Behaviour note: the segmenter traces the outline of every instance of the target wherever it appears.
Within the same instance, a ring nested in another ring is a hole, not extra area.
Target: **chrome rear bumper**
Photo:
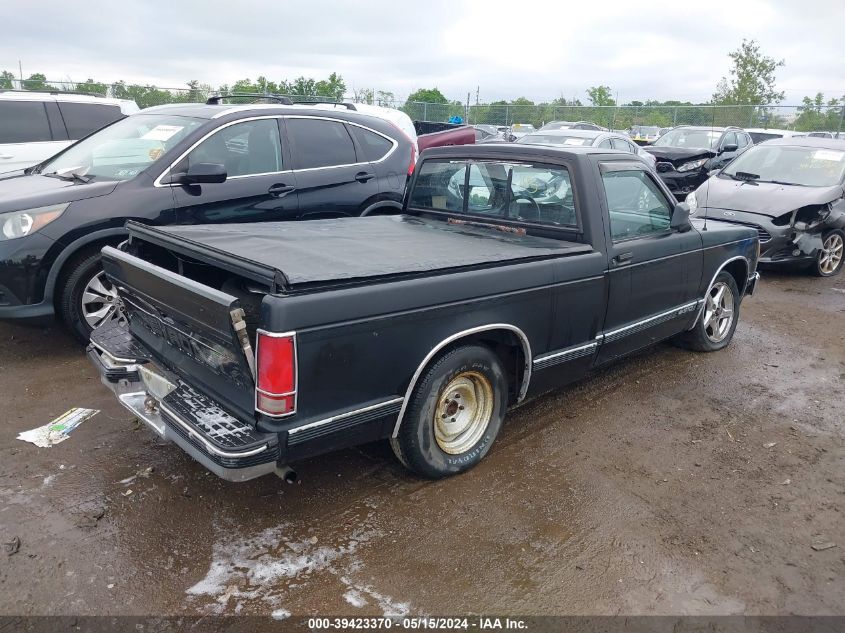
[[[283,475],[286,468],[277,464],[278,440],[276,434],[268,434],[266,442],[261,442],[244,450],[226,449],[216,445],[208,433],[172,408],[150,396],[136,365],[131,359],[117,360],[107,351],[90,344],[87,351],[89,357],[101,375],[101,382],[112,391],[124,407],[162,438],[177,445],[193,458],[222,479],[235,482],[244,481],[272,473]]]

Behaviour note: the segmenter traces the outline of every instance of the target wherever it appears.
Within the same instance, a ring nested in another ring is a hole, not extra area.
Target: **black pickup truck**
[[[288,464],[312,455],[388,437],[398,459],[415,473],[434,478],[459,473],[478,463],[492,447],[508,408],[533,395],[577,379],[595,367],[670,337],[693,350],[712,351],[725,347],[733,337],[743,296],[754,291],[759,247],[756,230],[710,220],[705,228],[671,194],[645,163],[631,154],[596,148],[559,148],[505,144],[438,148],[424,152],[406,192],[402,215],[301,222],[158,227],[129,224],[129,241],[103,250],[104,267],[125,306],[129,328],[111,325],[94,331],[88,351],[104,380],[131,412],[222,478],[239,481],[274,472],[291,477]]]

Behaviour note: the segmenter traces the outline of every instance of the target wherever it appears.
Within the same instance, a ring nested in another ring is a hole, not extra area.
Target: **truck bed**
[[[253,273],[263,270],[268,280],[278,280],[288,291],[303,286],[391,276],[420,274],[455,268],[485,266],[499,263],[583,253],[593,250],[589,245],[554,239],[505,232],[489,227],[429,220],[417,217],[401,215],[291,222],[182,226],[153,228],[137,225],[130,226],[130,235],[178,250],[187,246],[193,254],[206,253],[219,264],[222,259],[249,265]]]

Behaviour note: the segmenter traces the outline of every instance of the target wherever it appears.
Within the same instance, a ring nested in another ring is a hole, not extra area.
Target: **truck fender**
[[[743,261],[745,265],[745,271],[744,275],[745,279],[740,282],[738,281],[737,285],[743,293],[745,291],[750,266],[748,259],[744,256],[739,255],[730,258],[723,262],[715,272],[706,288],[704,295],[699,300],[701,305],[700,306],[695,320],[688,329],[691,330],[695,327],[704,310],[705,303],[705,299],[710,291],[718,276],[728,265],[735,261]]]
[[[392,434],[393,439],[398,436],[399,429],[413,391],[422,373],[428,365],[443,348],[456,341],[483,332],[495,330],[503,330],[511,332],[517,336],[522,346],[525,362],[522,383],[520,387],[517,401],[523,400],[527,392],[530,381],[532,364],[533,359],[529,340],[523,331],[516,326],[510,324],[496,323],[472,328],[455,333],[444,339],[431,349],[418,366],[409,383]]]

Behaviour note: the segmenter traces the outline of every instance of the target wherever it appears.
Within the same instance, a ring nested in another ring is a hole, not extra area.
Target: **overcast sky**
[[[729,68],[728,52],[738,47],[743,37],[758,39],[765,54],[787,61],[778,73],[778,87],[786,92],[786,104],[799,103],[803,95],[823,91],[828,97],[845,95],[845,0],[712,0],[708,2],[607,0],[601,2],[414,0],[335,2],[316,0],[301,2],[138,0],[33,3],[29,0],[3,0],[0,36],[0,68],[17,73],[20,59],[25,77],[39,71],[52,80],[126,81],[178,88],[192,78],[215,86],[261,75],[276,81],[301,75],[322,78],[334,70],[343,76],[348,88],[387,90],[402,98],[419,87],[437,87],[451,99],[464,100],[479,87],[481,102],[525,96],[537,102],[561,96],[585,99],[586,87],[609,84],[622,102],[653,99],[707,100]]]

